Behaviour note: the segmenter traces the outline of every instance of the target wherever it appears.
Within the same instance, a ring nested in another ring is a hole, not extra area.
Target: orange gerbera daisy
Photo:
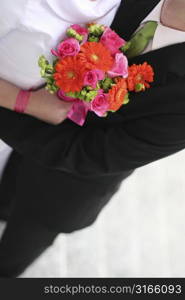
[[[133,64],[133,65],[129,67],[128,78],[127,77],[128,90],[131,91],[135,91],[137,92],[145,90],[146,88],[150,88],[150,83],[154,81],[154,72],[152,67],[145,62],[145,63],[139,65]]]
[[[56,85],[60,88],[66,93],[71,92],[78,92],[82,89],[84,80],[84,75],[87,70],[85,66],[78,58],[78,56],[67,56],[59,61],[55,66],[55,70],[54,77]]]
[[[112,88],[109,92],[109,110],[112,111],[117,111],[124,103],[125,99],[127,99],[127,97],[128,93],[126,80],[122,78],[121,80],[121,78],[117,80],[117,84],[114,86]]]
[[[98,42],[87,42],[82,46],[81,47],[81,51],[79,55],[80,58],[82,62],[92,69],[98,69],[106,72],[110,70],[113,64],[113,57],[112,57],[110,52],[102,43]]]

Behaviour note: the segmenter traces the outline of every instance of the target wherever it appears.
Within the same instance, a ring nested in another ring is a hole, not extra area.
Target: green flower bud
[[[140,92],[145,90],[145,85],[141,83],[137,83],[139,84],[136,84],[135,89],[136,92]]]
[[[38,61],[38,65],[40,68],[41,69],[40,72],[41,77],[46,79],[47,80],[49,79],[54,72],[54,67],[50,64],[49,63],[44,56],[40,56]]]
[[[90,42],[99,42],[100,39],[97,37],[93,35],[89,37],[88,40]]]
[[[127,93],[124,99],[124,103],[123,104],[125,105],[129,103],[129,93]]]
[[[86,94],[85,101],[90,102],[97,96],[98,92],[99,91],[92,90],[94,91],[91,91]]]
[[[52,79],[51,74],[53,73],[50,72],[49,74],[46,69],[45,74],[45,78],[49,80],[50,80]]]
[[[96,90],[98,91],[101,87],[99,81],[97,84]]]
[[[69,37],[72,37],[76,39],[80,42],[84,41],[83,40],[83,36],[77,33],[74,29],[70,27],[69,29],[68,27],[67,34]]]
[[[108,91],[110,89],[112,84],[113,84],[113,80],[110,78],[108,77],[104,79],[101,83],[102,87],[104,91]]]
[[[76,33],[76,32],[73,28],[69,27],[71,28],[68,28],[66,33],[67,35],[67,36],[71,37],[75,37]]]
[[[46,67],[46,71],[49,75],[50,72],[50,74],[54,72],[54,67],[50,64],[49,63]]]
[[[85,101],[85,96],[84,96],[80,94],[79,95],[78,99]]]
[[[75,37],[79,42],[82,42],[84,38],[83,36],[77,33]]]
[[[39,67],[43,68],[47,67],[45,66],[49,64],[49,63],[46,59],[44,55],[43,55],[39,57],[38,63]]]
[[[53,92],[55,93],[60,89],[55,85],[53,85],[52,88]]]
[[[41,77],[44,77],[45,75],[45,70],[43,69],[41,69],[40,73]]]
[[[59,89],[55,84],[54,81],[48,81],[46,85],[45,89],[52,94],[56,93]]]
[[[102,25],[98,24],[92,24],[88,27],[89,33],[93,34],[93,35],[98,37],[102,35],[105,29],[106,28]]]
[[[80,95],[85,97],[87,95],[87,91],[84,89],[83,89],[80,94]]]
[[[85,87],[86,91],[92,91],[94,89],[90,86],[87,86]]]
[[[74,98],[76,98],[76,92],[70,92],[66,93],[66,96]]]
[[[79,98],[80,94],[79,92],[70,92],[65,94],[67,95],[65,96],[71,97],[77,99],[75,98]]]

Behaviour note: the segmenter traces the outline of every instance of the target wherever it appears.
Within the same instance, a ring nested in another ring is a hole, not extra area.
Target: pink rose
[[[78,41],[74,38],[69,38],[59,44],[57,47],[57,51],[53,50],[53,49],[51,50],[52,54],[58,57],[65,58],[63,57],[70,56],[74,56],[78,54],[80,50],[80,45]]]
[[[87,72],[86,71],[84,78],[84,85],[86,86],[90,86],[95,89],[99,80],[103,80],[105,76],[105,73],[103,71],[99,70],[92,70]]]
[[[77,24],[75,24],[70,27],[75,30],[79,35],[83,36],[83,39],[82,44],[86,42],[88,38],[88,30],[85,28]]]
[[[124,78],[128,77],[128,61],[126,56],[121,53],[117,53],[115,56],[115,61],[113,66],[111,70],[109,71],[108,72],[109,77],[113,78],[114,77],[122,76]]]
[[[61,90],[60,89],[57,93],[57,95],[61,100],[69,102],[74,102],[78,100],[77,98],[70,97],[65,95],[65,93]]]
[[[103,90],[100,90],[99,93],[94,99],[91,103],[91,111],[92,111],[98,115],[98,116],[103,117],[105,115],[109,108],[108,95],[108,94],[103,93]]]
[[[119,48],[124,45],[125,45],[126,41],[124,39],[120,38],[118,34],[109,28],[107,28],[104,32],[100,40],[101,43],[109,49],[112,55],[114,55],[119,52],[120,52]]]
[[[74,24],[70,27],[73,29],[79,34],[84,36],[84,35],[88,34],[88,30],[85,28],[77,24]]]

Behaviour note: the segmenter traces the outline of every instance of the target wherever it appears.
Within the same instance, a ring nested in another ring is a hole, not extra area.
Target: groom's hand
[[[56,95],[51,94],[44,89],[43,88],[37,91],[33,92],[32,93],[28,105],[25,112],[27,114],[37,118],[45,122],[55,125],[57,125],[64,121],[67,117],[67,113],[69,112],[71,108],[73,103],[65,102],[58,99]]]

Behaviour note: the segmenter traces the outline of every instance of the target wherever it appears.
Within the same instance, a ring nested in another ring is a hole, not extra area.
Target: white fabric
[[[18,0],[14,1],[10,0],[0,0],[0,77],[5,79],[23,88],[27,89],[32,87],[41,85],[44,81],[40,76],[38,64],[38,59],[41,54],[47,55],[45,56],[51,59],[50,49],[56,45],[65,35],[67,27],[74,23],[85,23],[95,21],[110,26],[121,0],[108,0],[110,1],[100,0],[93,1],[87,0]]]
[[[142,24],[148,21],[156,21],[158,22],[158,26],[155,33],[154,38],[149,44],[143,53],[149,52],[149,51],[158,49],[170,45],[183,42],[185,41],[185,32],[173,29],[170,28],[165,26],[160,23],[160,19],[161,9],[163,5],[164,0],[161,0],[159,3],[152,11],[142,22]]]

